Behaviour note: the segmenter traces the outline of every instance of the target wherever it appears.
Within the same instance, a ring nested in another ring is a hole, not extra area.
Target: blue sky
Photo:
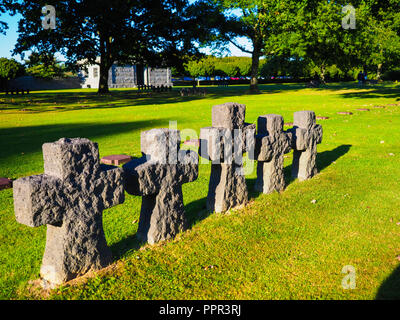
[[[10,53],[14,48],[16,41],[18,37],[18,22],[20,18],[20,16],[16,16],[12,17],[6,14],[0,16],[0,19],[8,24],[9,29],[6,30],[6,35],[0,34],[0,57],[4,57],[11,58],[11,53]],[[20,61],[20,57],[16,56],[14,58],[19,61]]]
[[[0,15],[0,19],[8,24],[9,29],[6,30],[6,35],[0,34],[0,57],[12,58],[11,52],[14,48],[16,41],[18,37],[18,22],[21,17],[20,15],[12,16],[6,14]],[[250,55],[241,51],[231,44],[229,47],[232,56],[250,56]],[[238,44],[244,45],[248,48],[252,47],[247,39],[238,39]],[[203,52],[209,54],[210,50],[207,48],[200,50]],[[20,56],[18,55],[12,57],[18,61],[21,61]]]

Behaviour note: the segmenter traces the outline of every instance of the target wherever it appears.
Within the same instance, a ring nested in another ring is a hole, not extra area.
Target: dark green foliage
[[[100,65],[100,78],[99,93],[108,93],[108,71],[113,63],[132,63],[153,66],[175,66],[180,64],[183,55],[196,53],[197,51],[192,44],[194,33],[189,30],[195,18],[189,15],[196,11],[189,5],[187,0],[151,0],[147,1],[125,0],[110,0],[58,1],[54,4],[56,11],[56,29],[43,30],[40,22],[42,17],[41,9],[46,3],[40,0],[19,1],[14,4],[16,9],[23,17],[19,24],[19,36],[14,53],[20,54],[33,49],[38,52],[54,54],[59,51],[66,57],[69,63],[96,64]]]
[[[23,65],[15,60],[14,59],[0,58],[0,89],[3,90],[6,88],[7,84],[8,81],[13,79],[24,74],[25,70]]]
[[[270,38],[274,35],[279,35],[282,31],[282,25],[295,18],[296,12],[302,8],[302,4],[306,1],[289,1],[275,0],[271,1],[257,0],[210,0],[210,2],[222,12],[226,14],[226,21],[221,26],[216,43],[223,49],[229,42],[244,52],[251,54],[250,81],[250,90],[254,92],[258,92],[258,79],[260,63],[260,59],[265,55],[272,54],[268,45]],[[236,41],[238,37],[242,37],[246,38],[251,42],[252,46],[250,50],[245,48]],[[231,15],[233,9],[240,13],[237,15]]]
[[[65,77],[67,72],[69,71],[65,65],[57,61],[55,57],[50,54],[44,54],[32,53],[29,57],[29,59],[25,61],[26,69],[27,74],[31,75],[37,78],[46,79],[60,78]]]
[[[242,76],[242,77],[250,75],[251,67],[251,58],[247,57],[228,57],[220,58],[212,56],[206,56],[201,59],[193,60],[189,61],[185,66],[185,72],[193,77],[208,76],[224,76],[233,77]]]
[[[386,81],[388,80],[395,81],[400,81],[400,69],[396,69],[398,70],[392,70],[384,73],[382,78]]]
[[[296,11],[294,18],[282,22],[280,32],[272,34],[268,39],[267,46],[275,56],[300,58],[312,67],[312,73],[316,72],[324,83],[328,74],[328,69],[335,65],[341,72],[332,72],[336,75],[344,75],[353,73],[354,68],[363,69],[376,74],[378,80],[383,69],[398,64],[400,53],[399,23],[400,19],[398,2],[390,1],[356,1],[352,3],[356,10],[356,29],[342,29],[342,22],[344,15],[341,9],[349,3],[345,1],[333,1],[309,0],[304,2],[300,10]]]

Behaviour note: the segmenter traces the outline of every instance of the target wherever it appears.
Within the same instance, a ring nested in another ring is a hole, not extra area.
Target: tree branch
[[[252,54],[253,52],[248,50],[241,46],[240,46],[233,41],[229,39],[227,40],[234,45],[236,47],[242,51],[246,53]]]

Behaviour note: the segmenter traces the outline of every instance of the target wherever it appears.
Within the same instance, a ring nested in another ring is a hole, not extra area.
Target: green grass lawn
[[[256,123],[258,115],[273,113],[281,114],[287,123],[293,121],[293,111],[314,110],[317,116],[328,116],[329,120],[318,120],[324,131],[322,144],[318,145],[317,163],[320,174],[305,182],[290,179],[291,153],[285,158],[285,172],[288,185],[284,192],[267,195],[254,193],[255,171],[246,177],[250,193],[250,203],[246,208],[222,214],[208,213],[205,207],[210,170],[210,165],[200,165],[198,180],[183,186],[186,211],[191,227],[173,240],[151,246],[140,243],[135,239],[141,203],[141,197],[126,195],[125,203],[104,211],[104,226],[108,243],[115,257],[115,264],[93,276],[81,279],[71,286],[63,287],[44,297],[59,299],[351,299],[400,298],[400,128],[400,106],[373,107],[399,102],[400,87],[390,84],[359,88],[353,84],[331,84],[321,89],[306,89],[300,84],[282,85],[261,85],[261,94],[249,95],[246,86],[210,87],[206,97],[180,97],[177,92],[139,95],[136,90],[115,90],[110,96],[100,97],[91,89],[32,93],[28,96],[0,96],[0,177],[17,178],[43,172],[41,145],[64,137],[85,137],[99,143],[100,156],[119,153],[140,156],[140,131],[158,127],[168,127],[170,120],[176,120],[180,130],[187,128],[196,130],[211,125],[211,109],[213,105],[231,101],[246,104],[246,122]],[[45,244],[46,226],[31,228],[17,223],[14,218],[12,189],[0,191],[0,299],[36,298],[27,281],[37,279]],[[342,268],[348,264],[356,268],[356,289],[342,289]],[[351,111],[354,115],[338,115],[337,111]],[[356,111],[367,107],[371,111]]]

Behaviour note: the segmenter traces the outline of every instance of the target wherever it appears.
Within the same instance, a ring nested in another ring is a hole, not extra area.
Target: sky
[[[20,55],[12,56],[11,51],[13,50],[18,37],[18,21],[21,19],[22,15],[11,16],[7,14],[1,14],[0,19],[8,24],[9,29],[6,30],[6,35],[0,34],[0,57],[13,58],[18,61],[22,62]],[[228,48],[231,51],[230,56],[250,56],[249,54],[241,51],[231,44]],[[237,40],[237,43],[247,48],[251,48],[251,43],[246,39],[242,38]],[[205,48],[200,50],[206,54],[210,54],[211,52],[209,48]]]

